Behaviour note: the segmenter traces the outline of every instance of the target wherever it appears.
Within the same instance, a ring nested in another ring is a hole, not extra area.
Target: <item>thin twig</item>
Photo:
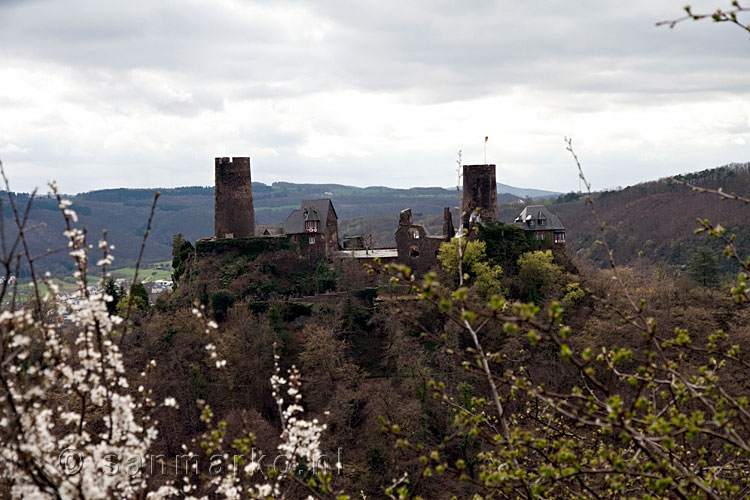
[[[711,13],[695,14],[689,5],[685,6],[686,15],[676,19],[657,22],[655,26],[669,26],[669,28],[673,28],[679,23],[689,20],[698,21],[709,18],[718,23],[727,22],[733,24],[750,33],[750,24],[744,24],[739,21],[738,14],[750,11],[750,8],[741,7],[739,1],[735,0],[731,2],[733,9],[727,10],[718,9]]]
[[[684,185],[692,189],[693,191],[701,193],[709,193],[717,195],[723,199],[739,201],[746,205],[750,205],[750,198],[746,198],[733,193],[725,193],[721,187],[715,190],[694,185],[681,178],[674,177],[670,177],[667,179],[675,183]]]

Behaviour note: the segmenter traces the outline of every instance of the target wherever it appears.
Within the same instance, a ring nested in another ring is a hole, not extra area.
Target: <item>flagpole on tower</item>
[[[485,166],[487,164],[486,153],[486,145],[488,141],[488,136],[485,136],[484,145],[484,162]]]

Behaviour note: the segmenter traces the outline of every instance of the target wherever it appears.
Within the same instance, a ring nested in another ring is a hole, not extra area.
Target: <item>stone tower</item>
[[[479,209],[480,220],[486,222],[498,222],[498,205],[496,177],[496,166],[493,164],[485,165],[463,165],[463,195],[461,221],[465,229],[469,229],[469,220],[475,209]]]
[[[454,237],[456,232],[453,224],[452,215],[450,207],[444,207],[443,222],[443,226],[442,233],[446,240],[447,241]]]
[[[224,158],[215,158],[215,234],[217,238],[237,238],[254,236],[254,208],[252,194],[250,157],[235,157],[231,159],[224,156]]]

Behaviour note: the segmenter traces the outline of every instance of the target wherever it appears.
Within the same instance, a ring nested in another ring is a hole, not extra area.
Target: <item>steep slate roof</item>
[[[307,207],[311,207],[315,209],[319,215],[326,218],[321,220],[324,224],[328,222],[327,216],[328,218],[329,206],[333,209],[333,216],[338,219],[335,209],[330,199],[326,198],[322,199],[308,200],[304,200],[300,203],[302,208]]]
[[[559,217],[553,213],[544,205],[534,205],[530,206],[526,206],[516,219],[514,222],[522,225],[525,230],[547,230],[564,231],[565,227]],[[547,223],[541,227],[538,223],[538,220],[546,219]],[[532,220],[536,221],[533,227],[529,227],[528,221]]]
[[[316,200],[303,200],[301,203],[301,208],[291,212],[284,224],[284,234],[300,234],[305,233],[304,217],[303,213],[305,209],[310,210],[312,214],[317,214],[318,218],[321,222],[323,231],[328,223],[329,204],[332,208],[332,204],[330,199],[318,199]],[[338,218],[334,208],[333,215],[336,219]]]
[[[301,209],[297,209],[292,211],[284,223],[283,228],[285,234],[299,234],[304,232],[304,221]]]
[[[262,236],[267,229],[269,235],[274,236],[283,234],[283,224],[263,224],[256,227],[256,236]]]
[[[303,218],[307,221],[320,221],[320,218],[317,211],[314,207],[306,207],[302,209],[303,211]]]

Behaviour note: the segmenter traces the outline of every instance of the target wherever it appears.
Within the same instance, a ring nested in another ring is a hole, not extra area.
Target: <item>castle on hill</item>
[[[407,265],[418,275],[422,275],[436,265],[440,245],[457,235],[450,207],[444,207],[442,235],[430,235],[423,225],[414,223],[409,207],[400,212],[395,236],[396,248],[369,248],[363,236],[348,237],[341,241],[338,232],[338,217],[332,200],[328,198],[301,201],[300,208],[292,211],[283,224],[271,224],[255,227],[250,161],[249,157],[215,158],[215,240],[225,240],[255,238],[288,238],[301,254],[313,260],[325,259],[329,261],[351,259],[366,262],[377,258],[384,263],[394,262]],[[495,164],[463,165],[463,189],[461,217],[461,227],[468,229],[479,223],[498,222],[498,205]],[[560,219],[543,205],[526,206],[513,223],[531,233],[538,246],[565,246],[565,228]]]

